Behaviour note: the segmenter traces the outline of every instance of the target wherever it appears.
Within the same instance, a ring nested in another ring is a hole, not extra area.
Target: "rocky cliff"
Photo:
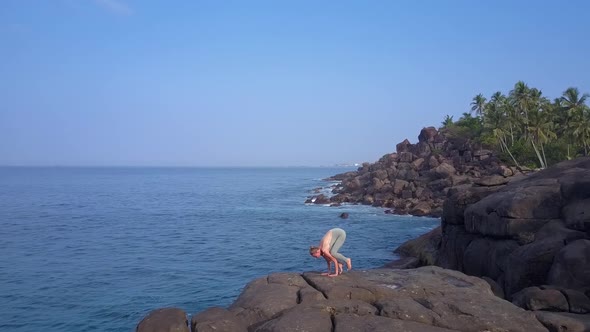
[[[469,185],[453,188],[444,204],[441,228],[403,245],[398,249],[398,253],[415,257],[422,264],[435,264],[442,267],[461,271],[467,274],[484,278],[490,283],[497,294],[526,309],[585,314],[590,314],[590,158],[586,157],[561,163],[542,171],[519,178],[506,184],[492,187],[482,187]]]
[[[453,187],[467,184],[478,183],[484,186],[502,184],[514,175],[521,174],[521,170],[505,166],[492,151],[480,149],[478,146],[467,140],[448,138],[444,131],[439,131],[432,126],[421,130],[416,144],[411,144],[407,139],[397,145],[395,153],[387,154],[373,164],[366,163],[356,171],[336,175],[329,180],[342,181],[333,191],[334,196],[315,195],[309,198],[306,203],[326,204],[357,203],[391,208],[391,212],[398,214],[409,214],[419,216],[441,216],[443,204],[449,190]]]

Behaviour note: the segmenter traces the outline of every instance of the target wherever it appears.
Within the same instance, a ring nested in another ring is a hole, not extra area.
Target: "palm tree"
[[[586,101],[590,96],[588,93],[584,93],[581,97],[578,89],[574,87],[570,87],[565,91],[560,99],[562,106],[570,113],[581,113],[586,105],[585,104]]]
[[[573,120],[571,124],[573,131],[573,136],[582,142],[584,149],[584,153],[587,157],[590,146],[590,109],[583,107],[581,116]]]
[[[481,116],[483,115],[486,103],[486,98],[480,93],[474,97],[470,105],[472,106],[470,111],[474,112],[477,116]]]
[[[511,146],[515,145],[514,144],[515,138],[515,132],[518,128],[517,124],[518,125],[520,121],[519,115],[516,110],[513,103],[510,98],[505,97],[499,105],[506,119],[510,135],[511,141]]]
[[[548,167],[544,149],[544,145],[551,139],[557,138],[557,136],[553,130],[554,122],[552,118],[551,105],[550,101],[547,98],[543,97],[541,91],[532,88],[530,96],[530,109],[528,114],[529,118],[529,124],[527,128],[529,134],[529,138],[540,163],[542,169]]]
[[[515,119],[522,125],[521,129],[523,134],[525,138],[528,133],[528,126],[529,118],[528,114],[531,106],[531,90],[526,83],[520,81],[515,84],[514,88],[510,91],[509,95],[514,108],[515,114]]]
[[[564,120],[564,129],[567,131],[565,136],[568,142],[567,149],[567,158],[571,160],[570,153],[570,144],[573,144],[575,139],[573,123],[579,124],[583,123],[583,112],[586,107],[585,102],[590,96],[589,94],[585,93],[580,96],[579,90],[574,87],[570,87],[564,91],[561,98],[559,98],[560,104],[565,114],[563,114]],[[577,128],[578,130],[582,130],[582,128]]]
[[[485,129],[490,131],[494,137],[498,140],[501,152],[507,152],[517,167],[520,168],[519,163],[511,152],[507,144],[507,130],[509,119],[506,113],[506,97],[499,91],[493,94],[490,99],[485,108],[484,127]]]
[[[575,139],[573,135],[573,130],[571,127],[571,118],[568,113],[568,111],[564,105],[562,97],[554,99],[552,107],[553,111],[553,118],[555,122],[556,128],[556,134],[565,141],[567,147],[566,152],[566,159],[571,160],[570,148],[574,143]]]
[[[492,116],[496,113],[500,116],[504,117],[505,119],[506,115],[504,113],[504,103],[506,102],[506,98],[501,92],[497,91],[491,96],[490,101],[485,105],[484,114],[486,118],[488,115],[492,115]]]
[[[453,116],[446,115],[442,123],[442,126],[445,127],[449,126],[453,124]]]

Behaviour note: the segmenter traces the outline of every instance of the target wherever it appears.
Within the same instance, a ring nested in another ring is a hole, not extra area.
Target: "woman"
[[[326,233],[320,242],[319,247],[310,246],[310,253],[313,257],[318,258],[321,256],[326,260],[328,267],[328,273],[322,273],[331,277],[337,276],[342,273],[344,262],[347,266],[347,270],[352,269],[351,260],[338,252],[346,238],[346,233],[343,229],[337,228],[333,228]],[[331,265],[334,264],[335,273],[331,274]]]

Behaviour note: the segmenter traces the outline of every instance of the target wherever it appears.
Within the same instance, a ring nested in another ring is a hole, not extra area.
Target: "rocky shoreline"
[[[590,157],[560,163],[543,171],[527,175],[507,176],[490,174],[468,182],[455,182],[458,173],[445,178],[455,185],[444,190],[446,199],[441,204],[441,227],[398,247],[397,252],[405,258],[387,268],[349,272],[336,278],[328,278],[316,272],[272,274],[249,283],[230,308],[211,308],[192,316],[190,324],[184,311],[176,308],[159,309],[146,316],[137,327],[137,331],[240,331],[542,331],[590,331]],[[503,167],[490,162],[486,170],[497,172]],[[433,173],[430,169],[422,175],[432,179]],[[376,173],[368,166],[366,174]],[[343,177],[355,179],[357,175]]]
[[[331,190],[334,195],[330,197],[320,194],[309,197],[305,203],[336,205],[344,203],[362,204],[388,208],[387,212],[404,215],[441,217],[443,205],[449,191],[456,186],[476,184],[484,187],[504,184],[515,176],[519,177],[529,172],[528,169],[509,167],[498,158],[493,151],[484,149],[468,140],[447,137],[446,133],[433,127],[422,128],[418,138],[418,143],[412,145],[407,139],[396,145],[396,152],[387,154],[374,163],[365,163],[356,171],[338,174],[326,180],[341,182]]]

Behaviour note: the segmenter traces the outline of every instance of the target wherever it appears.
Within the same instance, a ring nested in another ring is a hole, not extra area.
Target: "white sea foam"
[[[395,284],[381,284],[381,285],[391,289],[395,289],[400,288],[400,286]]]

